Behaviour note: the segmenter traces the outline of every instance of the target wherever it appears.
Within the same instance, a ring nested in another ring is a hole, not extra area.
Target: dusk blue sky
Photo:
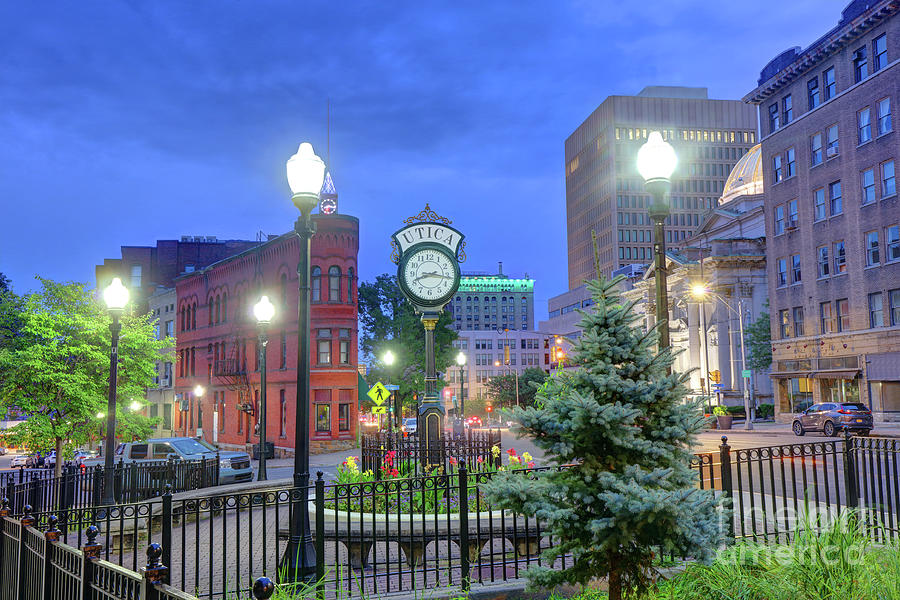
[[[0,4],[0,187],[3,197],[0,267],[20,293],[35,287],[34,275],[93,282],[94,265],[119,254],[119,245],[144,245],[189,234],[253,240],[258,231],[276,235],[289,230],[296,216],[284,175],[284,161],[307,139],[325,157],[327,99],[332,113],[330,166],[340,198],[340,211],[361,218],[360,274],[364,280],[396,268],[389,260],[389,235],[428,202],[469,237],[467,269],[493,271],[502,260],[505,272],[536,278],[536,318],[546,318],[546,298],[567,290],[563,140],[610,94],[634,94],[647,85],[707,86],[712,98],[739,98],[754,87],[762,65],[787,47],[807,45],[837,23],[846,1],[792,0],[788,2],[614,1],[490,2],[131,1],[95,0],[53,2],[8,0]]]

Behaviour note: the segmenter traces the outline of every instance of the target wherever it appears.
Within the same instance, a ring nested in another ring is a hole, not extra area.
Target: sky
[[[305,140],[327,161],[339,195],[339,211],[360,218],[359,274],[364,281],[397,269],[390,261],[389,235],[428,203],[468,237],[466,270],[495,271],[500,260],[505,273],[535,278],[535,318],[546,319],[546,299],[567,290],[564,140],[609,94],[634,95],[647,85],[708,86],[710,98],[738,99],[754,88],[761,67],[790,46],[806,46],[836,24],[847,0],[792,0],[780,4],[686,0],[609,1],[603,0],[406,2],[106,0],[6,2],[0,2],[0,268],[20,294],[36,287],[34,276],[93,282],[95,264],[120,255],[120,245],[145,245],[186,235],[213,235],[225,240],[288,232],[297,216],[285,178],[284,163]]]

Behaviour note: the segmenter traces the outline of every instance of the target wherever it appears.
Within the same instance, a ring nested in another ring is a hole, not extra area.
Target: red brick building
[[[293,454],[296,399],[298,265],[300,249],[297,236],[291,232],[177,279],[175,392],[181,396],[185,410],[176,412],[176,434],[201,437],[224,448],[248,448],[259,441],[257,426],[260,412],[257,325],[251,309],[262,295],[267,295],[276,307],[276,316],[268,327],[267,366],[267,441],[274,442],[277,455]],[[310,436],[312,453],[349,447],[355,442],[357,423],[357,293],[358,219],[349,215],[313,215],[318,231],[312,242],[310,355],[311,359]],[[196,397],[192,391],[198,383],[207,389],[202,397]]]

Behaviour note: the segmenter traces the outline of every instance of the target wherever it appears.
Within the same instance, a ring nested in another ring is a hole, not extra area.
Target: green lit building
[[[496,274],[473,272],[463,272],[458,292],[447,307],[453,318],[454,328],[458,331],[493,331],[497,330],[526,331],[534,329],[534,280],[529,278],[526,273],[525,278],[514,278],[502,273],[502,262]]]

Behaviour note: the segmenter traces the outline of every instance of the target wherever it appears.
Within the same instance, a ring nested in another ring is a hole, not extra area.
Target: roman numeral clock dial
[[[458,276],[458,269],[455,263],[447,253],[437,248],[428,247],[412,251],[405,263],[402,271],[403,279],[408,291],[418,300],[427,305],[435,305],[445,300],[454,292]]]

